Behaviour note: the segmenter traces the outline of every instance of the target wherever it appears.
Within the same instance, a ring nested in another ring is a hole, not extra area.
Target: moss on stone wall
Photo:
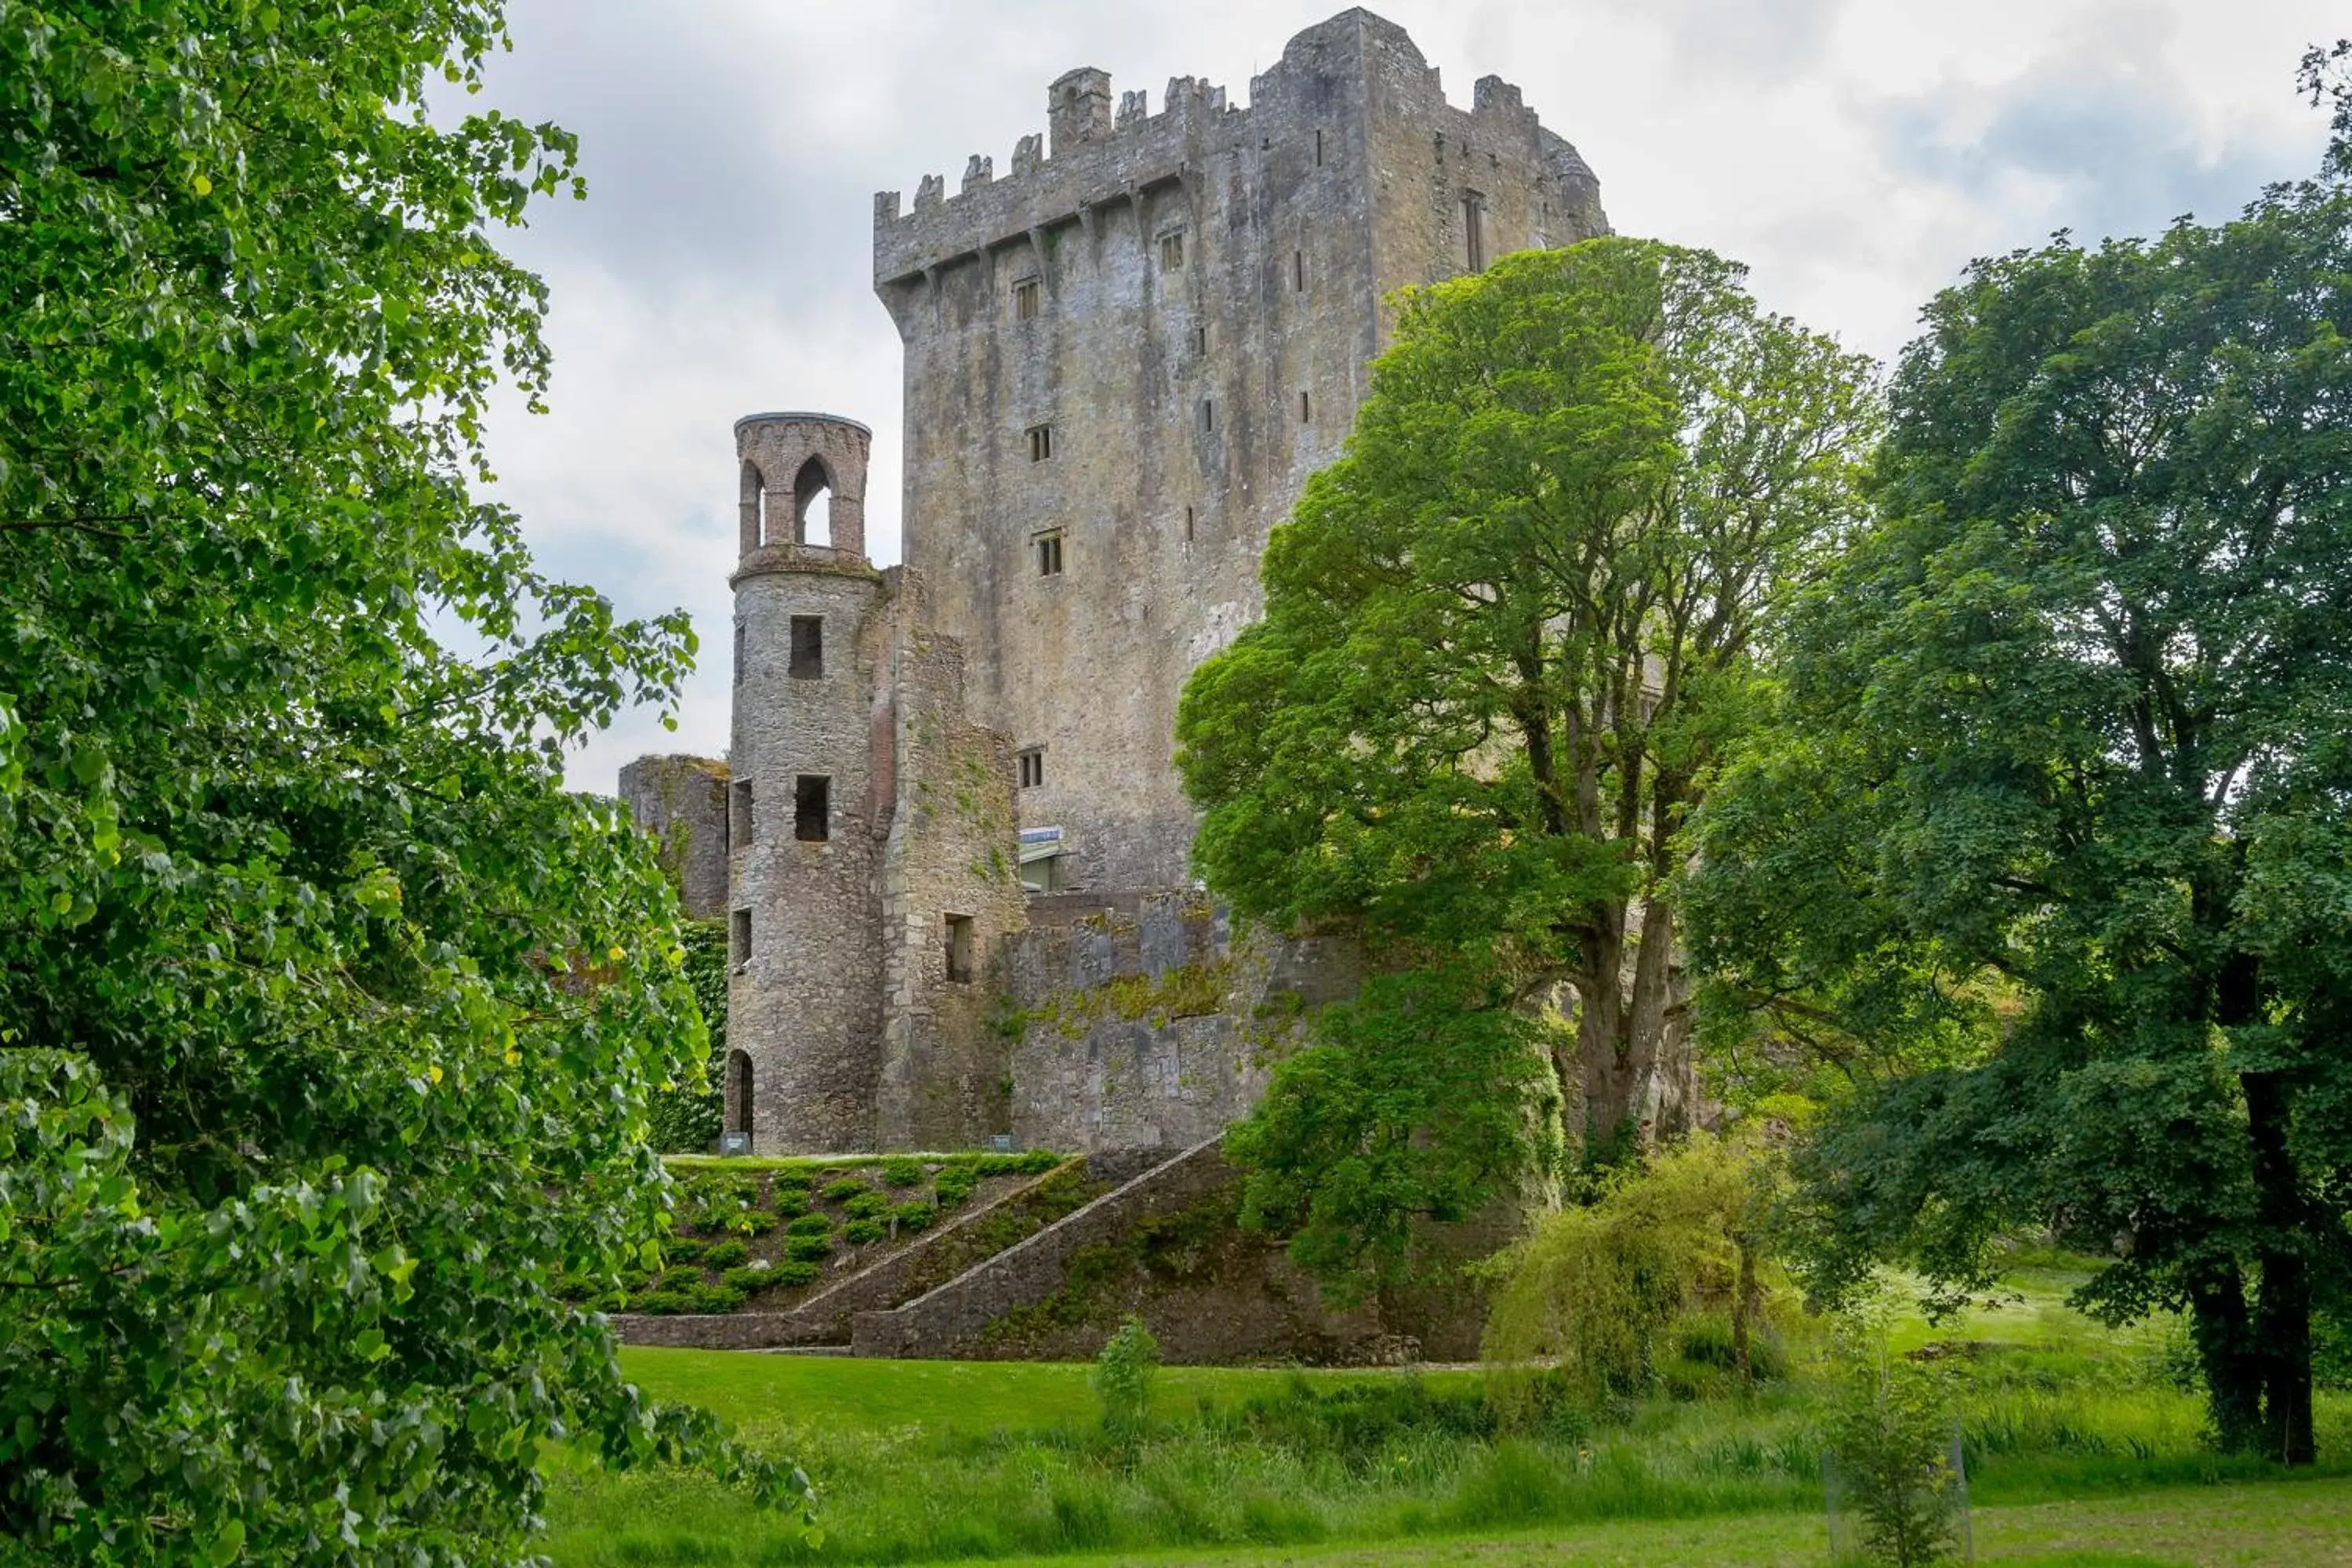
[[[1077,1039],[1097,1024],[1115,1019],[1145,1022],[1160,1028],[1174,1019],[1211,1016],[1223,1011],[1234,972],[1231,959],[1174,966],[1156,977],[1140,974],[1118,974],[1098,986],[1056,993],[1034,1007],[1016,1008],[1004,1002],[991,1016],[990,1027],[1005,1037],[1018,1039],[1032,1024],[1050,1024],[1067,1038]]]

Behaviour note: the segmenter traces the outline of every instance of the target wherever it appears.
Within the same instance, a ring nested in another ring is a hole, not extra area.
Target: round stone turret
[[[730,761],[730,1039],[737,1044],[727,1071],[728,1131],[748,1134],[759,1152],[855,1151],[873,1148],[882,1028],[882,937],[874,886],[888,802],[877,781],[874,718],[876,615],[883,580],[865,556],[863,504],[871,434],[864,424],[820,414],[780,413],[751,416],[735,426],[743,487],[740,559],[730,581],[735,592],[733,728]],[[813,508],[829,491],[829,532]]]

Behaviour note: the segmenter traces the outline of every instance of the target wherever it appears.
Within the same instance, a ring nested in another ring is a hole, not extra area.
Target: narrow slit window
[[[950,914],[945,916],[945,944],[946,979],[951,983],[971,983],[974,977],[974,921],[971,916]]]
[[[1469,271],[1482,271],[1486,262],[1486,242],[1483,222],[1484,207],[1483,197],[1473,193],[1465,195],[1463,202],[1463,216],[1466,262]]]
[[[1043,747],[1030,747],[1022,750],[1017,755],[1019,784],[1022,788],[1036,787],[1044,783]]]
[[[1183,231],[1177,230],[1162,235],[1160,239],[1160,258],[1161,271],[1168,272],[1181,270],[1185,260],[1185,237]]]
[[[1041,287],[1039,279],[1033,277],[1015,280],[1012,285],[1011,293],[1013,318],[1017,321],[1029,321],[1036,318],[1040,312]]]
[[[1318,129],[1315,133],[1315,163],[1318,167],[1322,166],[1324,160],[1324,132]]]
[[[1189,505],[1184,508],[1183,527],[1183,538],[1188,544],[1193,542],[1195,530],[1195,516],[1194,508]]]
[[[733,627],[733,668],[735,683],[740,685],[745,679],[747,636],[746,626],[739,620]]]
[[[802,842],[822,842],[829,840],[829,775],[798,775],[795,784],[794,815],[794,837]]]
[[[794,616],[790,622],[790,656],[788,672],[789,678],[807,679],[822,679],[824,672],[823,617]]]
[[[1053,440],[1051,426],[1040,425],[1029,427],[1025,433],[1030,462],[1041,462],[1049,459],[1053,452]]]
[[[1205,355],[1209,346],[1209,327],[1204,324],[1196,327],[1194,337],[1196,353]]]
[[[731,910],[730,956],[733,967],[739,972],[747,966],[751,957],[752,929],[751,910],[746,908]]]
[[[1311,423],[1311,416],[1310,393],[1303,389],[1299,394],[1298,400],[1299,416],[1301,423]]]
[[[749,780],[737,780],[731,784],[729,820],[729,832],[730,846],[749,844],[754,840],[755,830],[753,783]]]
[[[1304,253],[1302,249],[1294,251],[1294,291],[1303,293],[1305,287]]]
[[[1204,399],[1201,405],[1201,424],[1203,433],[1213,433],[1214,424],[1213,400]]]
[[[1039,535],[1034,540],[1038,574],[1042,576],[1058,576],[1063,573],[1063,536],[1058,531]]]

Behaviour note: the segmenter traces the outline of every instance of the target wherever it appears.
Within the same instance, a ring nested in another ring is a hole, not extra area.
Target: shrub
[[[666,1291],[686,1291],[699,1286],[702,1281],[702,1270],[697,1266],[673,1266],[665,1268],[652,1284],[652,1289]]]
[[[852,1219],[876,1219],[887,1213],[891,1205],[888,1197],[879,1191],[864,1190],[843,1205],[843,1214]]]
[[[729,1288],[747,1294],[765,1288],[777,1282],[776,1268],[764,1263],[753,1263],[728,1269],[722,1277],[722,1283]]]
[[[702,1240],[689,1236],[675,1236],[662,1242],[661,1254],[667,1262],[677,1264],[692,1263],[702,1258],[707,1244]]]
[[[894,1156],[883,1161],[880,1172],[882,1179],[887,1185],[896,1188],[908,1187],[919,1184],[924,1179],[924,1169],[922,1162],[911,1156]]]
[[[1116,1444],[1130,1451],[1148,1427],[1151,1393],[1159,1364],[1159,1343],[1139,1318],[1130,1313],[1099,1351],[1091,1380],[1101,1408],[1103,1431]]]
[[[635,1312],[658,1315],[674,1315],[694,1312],[697,1309],[696,1301],[683,1291],[651,1290],[632,1295],[628,1300],[628,1310]]]
[[[937,1210],[929,1204],[919,1201],[911,1201],[888,1209],[887,1219],[903,1232],[917,1233],[928,1228],[937,1218]]]
[[[1833,1514],[1851,1510],[1858,1543],[1869,1562],[1904,1568],[1949,1561],[1956,1551],[1963,1493],[1951,1459],[1956,1426],[1944,1377],[1911,1363],[1889,1356],[1883,1342],[1866,1350],[1843,1352],[1844,1364],[1824,1420]]]
[[[828,1256],[833,1250],[833,1242],[829,1237],[821,1235],[792,1236],[787,1242],[787,1258],[796,1261],[814,1262]]]
[[[789,1217],[804,1215],[809,1211],[811,1200],[810,1187],[803,1185],[792,1187],[778,1187],[773,1194],[772,1206],[778,1215]]]
[[[867,1183],[858,1177],[845,1177],[828,1184],[823,1188],[823,1195],[828,1202],[842,1203],[872,1190]]]
[[[959,1206],[969,1199],[977,1184],[979,1178],[977,1171],[968,1163],[945,1167],[938,1173],[935,1187],[935,1198],[938,1206],[943,1209]]]
[[[1016,1153],[990,1153],[975,1156],[972,1167],[979,1176],[1040,1173],[1052,1169],[1061,1163],[1061,1156],[1050,1151],[1037,1150]]]
[[[844,1228],[843,1236],[851,1244],[864,1244],[882,1240],[887,1234],[887,1228],[882,1221],[875,1218],[866,1217],[850,1220]]]
[[[689,1295],[696,1311],[709,1313],[728,1313],[738,1310],[743,1303],[747,1293],[743,1289],[723,1284],[716,1285],[704,1284],[697,1287]]]
[[[776,1264],[770,1272],[774,1284],[779,1287],[799,1287],[814,1282],[821,1272],[819,1265],[814,1261],[799,1259],[786,1259]]]
[[[785,1226],[787,1236],[791,1237],[821,1237],[829,1235],[835,1224],[831,1217],[821,1214],[810,1214],[793,1219]]]
[[[747,1244],[740,1240],[727,1240],[711,1245],[701,1254],[700,1261],[706,1268],[724,1270],[744,1263],[750,1255]]]

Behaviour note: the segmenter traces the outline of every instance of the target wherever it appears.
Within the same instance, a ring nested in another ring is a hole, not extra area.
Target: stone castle
[[[1237,109],[1218,87],[1175,78],[1158,111],[1095,68],[1071,70],[1048,89],[1048,134],[1021,140],[1004,178],[975,154],[952,196],[937,175],[875,200],[874,283],[905,344],[904,566],[876,570],[864,549],[868,429],[821,413],[755,414],[735,426],[742,481],[729,759],[645,757],[622,772],[622,795],[665,842],[693,915],[727,915],[732,938],[726,1125],[761,1152],[972,1147],[995,1136],[1066,1150],[1179,1148],[1214,1135],[1259,1092],[1268,1030],[1354,983],[1349,953],[1309,942],[1237,939],[1187,867],[1194,820],[1171,763],[1173,715],[1185,677],[1257,614],[1259,555],[1314,469],[1338,457],[1393,319],[1393,291],[1474,270],[1507,250],[1568,244],[1607,231],[1593,173],[1498,77],[1478,80],[1470,110],[1456,108],[1402,28],[1354,9],[1297,36]]]

